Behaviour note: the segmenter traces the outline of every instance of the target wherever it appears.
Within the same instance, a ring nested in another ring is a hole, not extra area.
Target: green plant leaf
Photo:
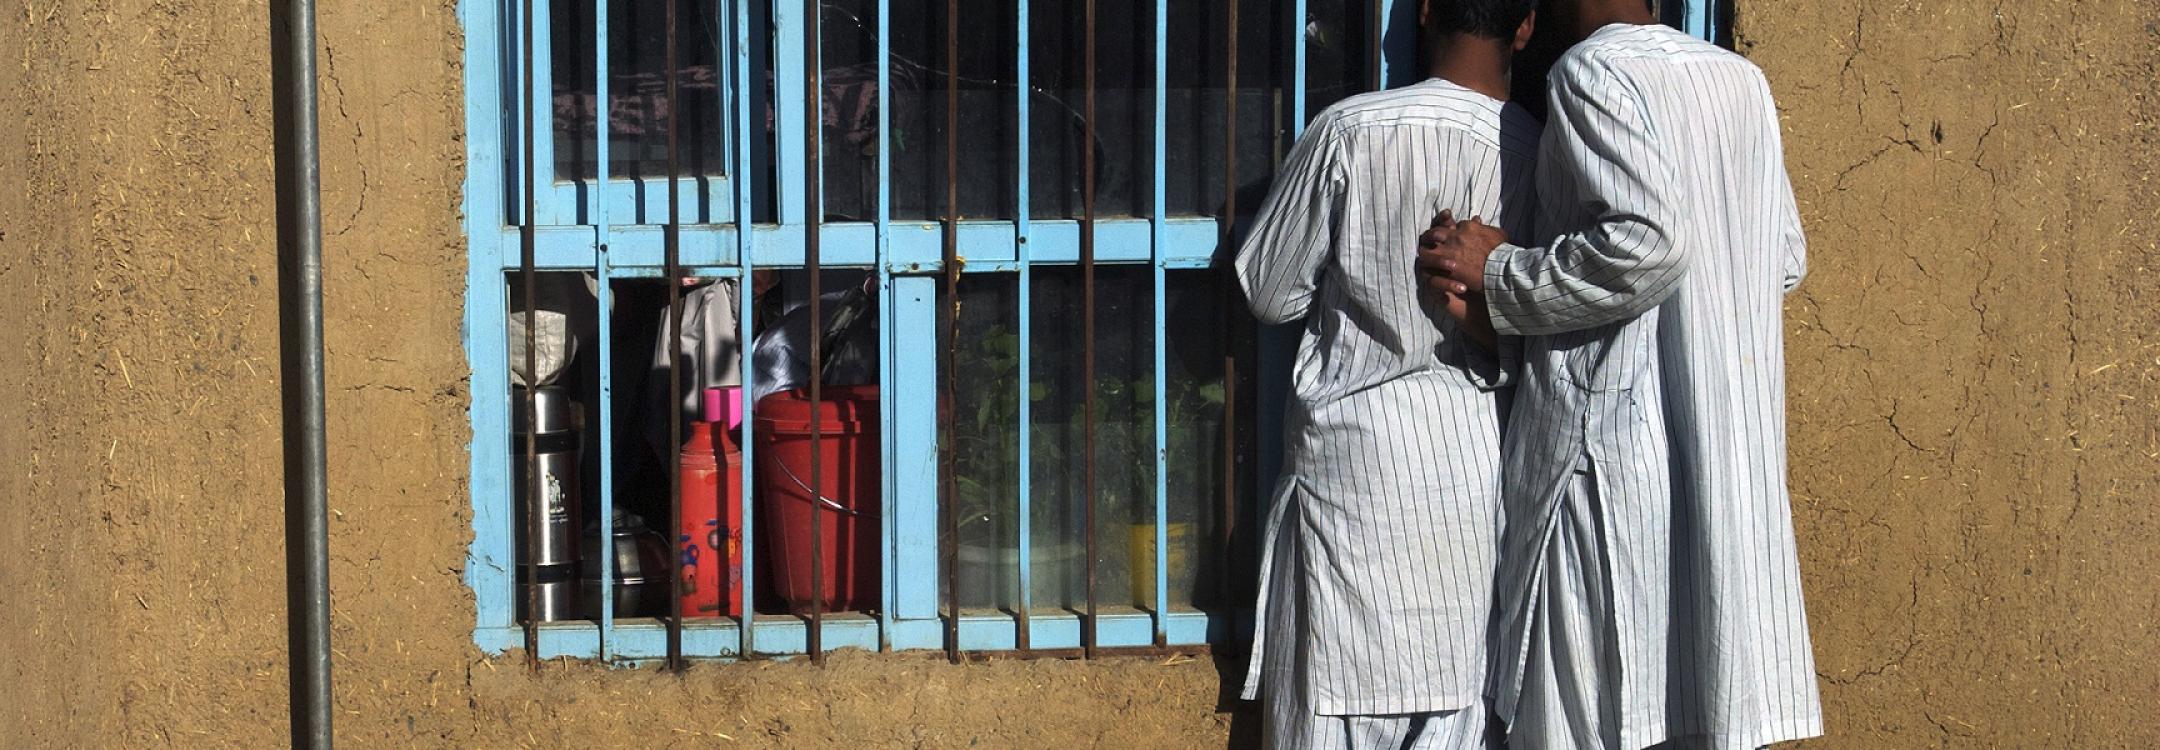
[[[1197,389],[1200,396],[1209,404],[1222,404],[1225,399],[1225,386],[1219,382],[1204,384]]]
[[[993,329],[993,332],[986,336],[983,345],[985,351],[1000,358],[1018,358],[1018,336],[1008,333],[1003,333],[1001,329]]]

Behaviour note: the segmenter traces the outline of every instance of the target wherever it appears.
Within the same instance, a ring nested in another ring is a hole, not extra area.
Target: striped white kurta
[[[1511,726],[1511,747],[1642,747],[1671,738],[1720,747],[1748,748],[1821,733],[1821,711],[1803,604],[1786,479],[1782,297],[1804,273],[1804,243],[1783,158],[1776,111],[1762,73],[1744,58],[1666,27],[1613,25],[1570,50],[1554,69],[1538,178],[1545,248],[1503,245],[1489,259],[1484,279],[1496,329],[1521,338],[1524,359],[1507,440],[1507,528],[1500,569],[1495,707]],[[1599,716],[1539,714],[1552,704],[1521,693],[1540,679],[1593,696]],[[1597,725],[1594,737],[1540,738],[1563,720]],[[1524,668],[1537,653],[1561,654],[1549,673]]]
[[[1436,78],[1408,87],[1350,98],[1322,113],[1293,150],[1237,259],[1236,269],[1256,317],[1268,323],[1303,321],[1285,437],[1286,465],[1267,520],[1262,596],[1245,696],[1251,700],[1266,681],[1271,726],[1299,715],[1397,715],[1457,710],[1481,723],[1492,587],[1498,537],[1501,412],[1497,363],[1468,340],[1420,284],[1414,270],[1418,238],[1441,208],[1452,208],[1525,231],[1532,216],[1537,122],[1523,110]]]

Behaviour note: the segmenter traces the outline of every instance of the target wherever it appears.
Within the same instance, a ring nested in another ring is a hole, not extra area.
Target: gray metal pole
[[[294,748],[331,748],[331,712],[324,374],[322,323],[320,188],[314,0],[272,0],[270,7],[278,255],[290,679],[289,690],[291,739]]]

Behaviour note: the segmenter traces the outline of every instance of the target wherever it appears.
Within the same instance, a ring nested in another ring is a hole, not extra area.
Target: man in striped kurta
[[[1776,110],[1761,71],[1741,57],[1651,21],[1640,0],[1556,0],[1581,40],[1554,67],[1539,173],[1541,247],[1505,244],[1499,231],[1470,221],[1432,231],[1419,263],[1445,293],[1482,296],[1497,332],[1519,338],[1523,359],[1505,452],[1506,530],[1501,552],[1494,699],[1513,748],[1634,750],[1658,744],[1747,748],[1820,734],[1821,712],[1805,617],[1787,487],[1781,302],[1804,273],[1804,243],[1783,159]]]
[[[1431,79],[1413,86],[1351,98],[1318,117],[1294,149],[1235,264],[1255,316],[1270,324],[1303,321],[1285,440],[1286,467],[1268,515],[1262,592],[1246,699],[1264,693],[1265,738],[1274,748],[1485,748],[1489,711],[1482,699],[1498,526],[1502,403],[1498,362],[1475,345],[1412,276],[1417,251],[1405,240],[1430,226],[1440,207],[1462,207],[1524,232],[1532,215],[1536,122],[1525,110],[1505,102],[1509,56],[1528,35],[1532,0],[1467,0],[1435,4],[1427,22]]]

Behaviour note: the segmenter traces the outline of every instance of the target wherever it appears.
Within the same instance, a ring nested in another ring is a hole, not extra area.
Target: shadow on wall
[[[1217,711],[1231,717],[1227,747],[1233,749],[1262,747],[1262,726],[1259,702],[1242,700],[1240,696],[1247,672],[1248,659],[1245,653],[1218,653],[1213,656],[1220,682]]]

